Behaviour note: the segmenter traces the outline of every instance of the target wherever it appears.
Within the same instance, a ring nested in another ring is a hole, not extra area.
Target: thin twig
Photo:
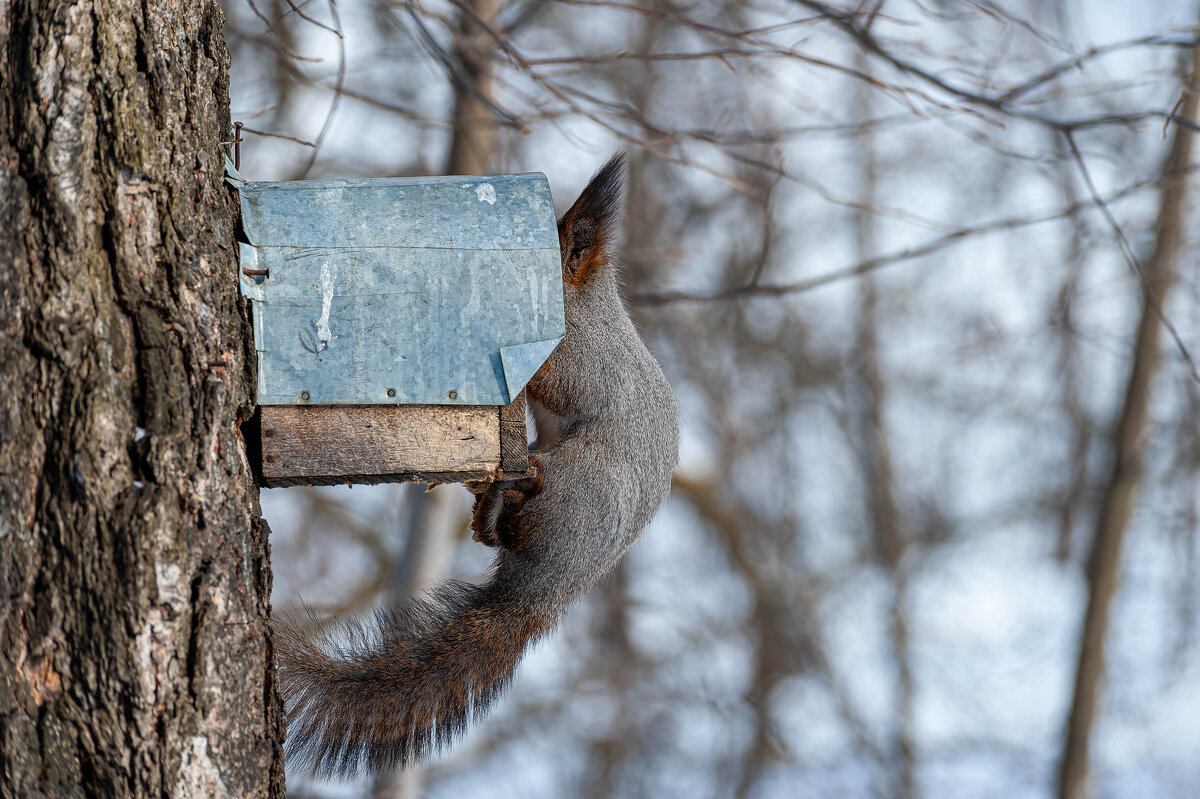
[[[336,7],[336,0],[329,0],[329,8],[335,28],[328,29],[336,35],[338,51],[338,68],[334,92],[330,107],[320,132],[314,143],[313,151],[308,161],[299,174],[300,180],[307,176],[319,154],[320,147],[329,130],[340,101],[342,94],[346,67],[345,44],[344,38],[340,32],[340,21]]]
[[[291,9],[291,13],[294,13],[302,19],[312,24],[317,27],[332,33],[340,39],[344,37],[338,29],[329,26],[303,13],[300,7],[295,4],[292,0],[285,0]],[[336,13],[335,16],[335,24],[341,24],[336,22]]]
[[[281,134],[267,132],[243,126],[241,131],[245,133],[250,133],[261,137],[277,139],[291,142],[312,148],[318,147],[316,143],[298,138]]]

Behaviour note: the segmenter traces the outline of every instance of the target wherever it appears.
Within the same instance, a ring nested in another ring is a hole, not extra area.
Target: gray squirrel
[[[537,443],[530,456],[531,478],[477,486],[472,525],[476,540],[498,549],[488,580],[480,586],[447,579],[424,598],[384,611],[324,642],[310,640],[295,621],[278,618],[275,627],[278,679],[288,716],[288,760],[306,771],[323,776],[348,776],[414,764],[447,744],[504,691],[529,644],[549,634],[568,607],[619,563],[667,497],[678,456],[678,415],[675,397],[661,369],[640,338],[619,296],[616,270],[610,250],[619,213],[625,158],[619,153],[603,166],[558,224],[564,294],[566,337],[526,386],[537,428]]]

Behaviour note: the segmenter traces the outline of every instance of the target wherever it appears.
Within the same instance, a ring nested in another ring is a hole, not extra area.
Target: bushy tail
[[[461,732],[474,714],[482,713],[506,686],[526,646],[549,631],[555,620],[540,618],[494,581],[483,587],[448,580],[426,598],[392,610],[380,611],[372,618],[318,641],[310,640],[295,621],[284,618],[275,621],[278,676],[287,714],[289,762],[320,776],[348,776],[417,762],[446,744]]]

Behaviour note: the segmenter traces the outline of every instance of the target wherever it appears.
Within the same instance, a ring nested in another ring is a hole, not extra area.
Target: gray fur
[[[293,623],[278,625],[279,678],[288,713],[290,759],[322,775],[344,775],[409,764],[444,746],[503,691],[528,644],[551,631],[564,611],[620,561],[667,497],[678,454],[678,418],[675,397],[661,369],[639,337],[619,297],[616,270],[607,251],[618,213],[624,158],[619,155],[604,166],[559,224],[564,280],[565,338],[528,386],[539,437],[532,455],[542,462],[545,483],[505,521],[502,498],[525,486],[494,484],[485,489],[491,501],[478,503],[476,525],[489,534],[483,540],[505,542],[493,529],[505,523],[517,531],[512,549],[499,548],[491,579],[477,587],[448,581],[422,601],[378,615],[350,635],[350,646],[313,645]]]

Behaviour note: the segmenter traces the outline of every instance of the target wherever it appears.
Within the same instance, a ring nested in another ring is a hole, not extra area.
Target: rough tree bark
[[[268,539],[236,422],[250,409],[253,365],[246,320],[235,286],[235,207],[222,180],[221,139],[228,138],[227,54],[221,35],[222,13],[212,0],[176,3],[165,0],[0,0],[0,472],[0,794],[13,797],[282,796],[281,712],[270,676]]]

